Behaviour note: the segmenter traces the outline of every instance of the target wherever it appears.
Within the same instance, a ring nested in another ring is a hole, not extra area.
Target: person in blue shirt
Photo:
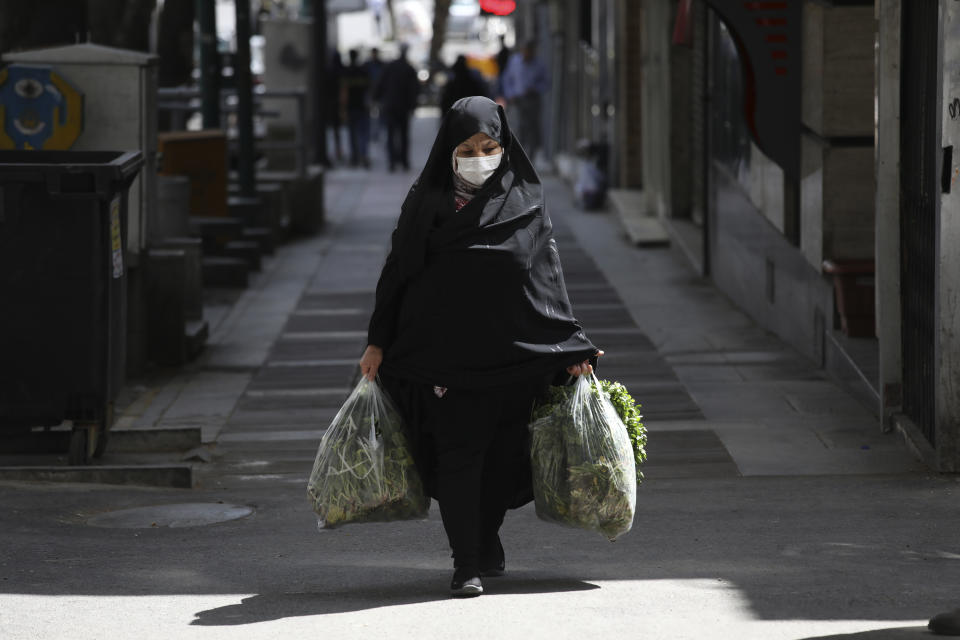
[[[370,51],[370,58],[364,65],[368,73],[371,87],[376,87],[379,82],[384,66],[384,62],[380,59],[380,53],[378,47],[373,47]],[[373,141],[379,141],[379,136],[381,127],[380,106],[374,101],[371,106],[371,131],[370,139]]]
[[[514,130],[523,132],[520,142],[527,151],[530,159],[534,160],[542,142],[542,96],[550,87],[549,75],[545,65],[536,56],[536,41],[528,40],[521,52],[512,55],[501,78],[502,90],[507,103],[511,121],[516,122]]]

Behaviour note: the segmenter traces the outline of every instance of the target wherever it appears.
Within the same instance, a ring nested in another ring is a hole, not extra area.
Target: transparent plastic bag
[[[318,517],[318,528],[330,528],[349,523],[389,521],[426,518],[430,500],[425,494],[398,411],[378,383],[363,378],[350,395],[322,437],[307,488],[308,497]]]
[[[558,404],[550,413],[533,421],[530,425],[532,440],[531,456],[536,513],[542,520],[595,531],[613,540],[631,529],[636,505],[636,470],[633,450],[626,428],[596,377],[592,374],[580,376],[575,385],[569,401]]]

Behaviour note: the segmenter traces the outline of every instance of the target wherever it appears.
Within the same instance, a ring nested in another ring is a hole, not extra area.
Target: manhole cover
[[[100,527],[119,528],[175,528],[203,526],[243,518],[252,514],[255,510],[249,506],[214,503],[183,503],[133,508],[114,511],[89,518],[87,524]]]

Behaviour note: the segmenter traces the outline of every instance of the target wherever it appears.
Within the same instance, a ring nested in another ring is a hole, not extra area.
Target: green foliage
[[[642,481],[644,477],[640,467],[646,460],[647,430],[641,421],[642,417],[639,411],[640,404],[637,404],[624,385],[618,382],[606,380],[600,380],[600,388],[609,398],[625,426],[633,448],[638,482]],[[573,387],[567,386],[551,386],[537,404],[534,410],[532,420],[535,421],[553,413],[559,404],[569,402],[573,393]]]
[[[594,384],[586,388],[587,397],[576,396],[584,391],[584,387],[552,387],[534,410],[531,425],[532,464],[536,513],[542,519],[598,532],[612,540],[631,528],[635,507],[635,490],[637,478],[631,456],[636,459],[638,445],[645,460],[645,434],[633,401],[622,385],[601,381],[599,390]],[[601,393],[609,397],[615,395],[618,402],[611,402],[622,422],[631,421],[626,433],[611,433],[609,411],[588,396]],[[637,437],[631,437],[631,428]]]
[[[345,404],[323,437],[308,485],[308,495],[322,527],[329,528],[348,523],[386,521],[422,518],[426,516],[430,500],[425,496],[403,428],[399,414],[385,402],[381,392],[374,383],[361,384]]]
[[[629,393],[625,386],[618,382],[613,382],[606,380],[600,380],[601,388],[608,396],[625,426],[633,448],[638,482],[644,477],[640,467],[646,460],[647,431],[641,420],[642,416],[639,411],[639,405]]]

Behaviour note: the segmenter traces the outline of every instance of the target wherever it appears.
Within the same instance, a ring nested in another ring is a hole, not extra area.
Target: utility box
[[[94,452],[102,451],[105,434],[112,424],[113,401],[125,378],[127,268],[123,251],[128,189],[143,164],[140,152],[0,151],[0,284],[0,300],[4,301],[0,328],[0,436],[23,435],[33,427],[57,425],[64,420],[74,421],[74,436],[70,442],[70,461],[85,463]]]
[[[165,176],[187,176],[190,180],[190,214],[195,216],[214,217],[223,217],[228,215],[227,200],[227,141],[226,132],[219,130],[165,132],[159,135],[160,173]]]
[[[312,121],[313,106],[316,95],[315,65],[312,50],[312,20],[266,19],[261,22],[264,39],[264,82],[267,90],[308,89],[305,117],[308,123]],[[269,120],[270,126],[293,127],[297,125],[296,103],[292,100],[267,98],[262,101],[266,110],[279,114]]]
[[[261,26],[264,39],[264,84],[267,91],[282,91],[301,90],[305,92],[302,99],[290,97],[265,97],[261,99],[263,110],[271,115],[266,120],[267,137],[272,142],[294,144],[299,136],[312,143],[314,127],[314,105],[319,98],[316,77],[316,66],[312,49],[312,19],[263,19]],[[270,168],[276,170],[291,170],[298,167],[298,158],[294,148],[282,149],[275,148],[264,150]]]
[[[158,57],[141,52],[85,43],[73,45],[3,54],[3,62],[48,65],[84,94],[85,105],[83,131],[70,149],[74,151],[104,151],[120,149],[140,150],[144,159],[144,168],[129,189],[129,211],[126,244],[133,265],[137,265],[139,253],[147,246],[147,212],[156,205],[156,164]]]

